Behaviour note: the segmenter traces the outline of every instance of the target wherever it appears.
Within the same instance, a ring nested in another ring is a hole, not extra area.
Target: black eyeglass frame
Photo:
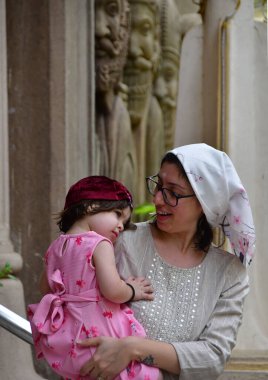
[[[154,179],[155,177],[159,178],[159,176],[157,175],[152,176],[146,177],[146,182],[147,188],[150,194],[154,196],[157,194],[155,193],[161,191],[164,201],[166,204],[172,207],[176,207],[178,204],[179,199],[184,198],[188,198],[196,196],[195,194],[187,195],[181,195],[169,189],[162,186],[156,181]],[[166,192],[164,191],[168,191],[170,193],[174,196],[176,200],[176,204],[174,205],[170,204],[167,200]],[[149,181],[153,182],[156,186],[156,192],[153,192],[150,190]]]

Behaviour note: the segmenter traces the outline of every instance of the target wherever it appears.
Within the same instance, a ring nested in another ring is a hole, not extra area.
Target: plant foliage
[[[4,279],[6,278],[11,279],[15,279],[16,277],[12,274],[13,272],[12,268],[10,264],[10,263],[7,262],[4,267],[0,267],[0,279]],[[0,282],[0,286],[4,286],[1,284]]]
[[[152,217],[152,213],[153,215],[155,212],[155,207],[153,204],[149,203],[145,203],[136,207],[133,211],[134,217],[139,221],[145,221]]]

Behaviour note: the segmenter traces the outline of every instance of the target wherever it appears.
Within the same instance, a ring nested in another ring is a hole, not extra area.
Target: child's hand
[[[152,300],[154,299],[153,290],[150,280],[147,279],[143,277],[136,277],[138,278],[133,277],[129,277],[126,281],[126,283],[128,283],[134,287],[135,293],[134,301],[143,300]]]

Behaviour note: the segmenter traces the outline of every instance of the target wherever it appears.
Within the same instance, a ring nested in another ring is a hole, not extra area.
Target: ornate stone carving
[[[163,116],[164,128],[165,150],[172,149],[174,142],[174,138],[176,115],[176,108],[180,58],[181,33],[180,28],[180,15],[175,0],[161,0],[161,11],[160,15],[161,33],[161,58],[154,86],[154,93],[158,100],[162,110]]]
[[[123,182],[133,191],[135,187],[135,152],[130,123],[129,115],[124,103],[118,94],[120,86],[120,80],[126,59],[129,30],[129,7],[126,0],[95,0],[95,54],[96,76],[96,144],[99,146],[97,159],[99,164],[98,169],[99,174],[107,175]]]
[[[160,47],[159,34],[159,5],[157,0],[130,0],[131,20],[131,27],[127,62],[124,71],[124,81],[128,86],[128,107],[136,149],[137,163],[137,175],[138,181],[136,191],[138,203],[145,201],[145,183],[144,179],[146,174],[151,173],[151,164],[158,166],[158,156],[162,155],[163,149],[158,146],[162,144],[161,136],[163,128],[161,110],[158,103],[152,93],[153,81],[159,58]],[[153,145],[152,137],[156,144]]]

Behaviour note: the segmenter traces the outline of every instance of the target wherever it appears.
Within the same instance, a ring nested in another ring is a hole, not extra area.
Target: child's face
[[[90,214],[85,217],[88,224],[89,229],[107,238],[113,242],[114,244],[119,234],[119,233],[123,231],[125,225],[130,218],[131,214],[131,209],[129,207],[122,209],[115,209],[111,211],[103,211],[99,213],[95,214]]]

